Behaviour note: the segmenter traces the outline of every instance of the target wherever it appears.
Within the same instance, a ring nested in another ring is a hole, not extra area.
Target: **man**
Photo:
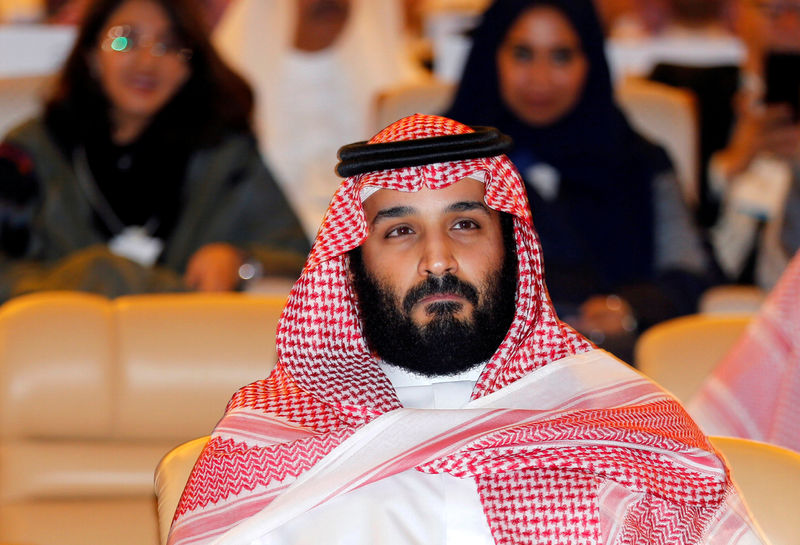
[[[188,481],[169,538],[173,545],[196,543],[352,543],[405,544],[428,543],[760,543],[718,457],[676,401],[609,355],[597,349],[556,318],[544,286],[540,253],[521,179],[505,154],[509,140],[492,128],[473,129],[441,117],[415,115],[392,124],[366,143],[343,147],[338,171],[348,176],[335,195],[304,270],[288,301],[278,331],[279,362],[270,377],[237,392]]]

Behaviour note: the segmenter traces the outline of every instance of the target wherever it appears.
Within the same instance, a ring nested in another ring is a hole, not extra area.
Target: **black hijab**
[[[614,292],[622,285],[651,279],[653,274],[653,216],[652,181],[655,175],[671,167],[663,151],[649,143],[633,131],[614,100],[609,68],[605,56],[602,30],[591,0],[495,0],[486,12],[480,24],[473,32],[473,44],[453,103],[446,115],[467,124],[495,126],[515,140],[515,148],[509,155],[525,177],[529,167],[542,163],[552,166],[561,174],[558,196],[552,201],[546,201],[528,184],[534,221],[542,241],[549,289],[554,300],[569,299],[577,303],[592,294]],[[566,17],[577,34],[588,63],[588,71],[582,95],[573,109],[560,119],[548,126],[532,126],[517,118],[503,103],[499,90],[496,54],[509,29],[526,10],[540,6],[554,8]]]

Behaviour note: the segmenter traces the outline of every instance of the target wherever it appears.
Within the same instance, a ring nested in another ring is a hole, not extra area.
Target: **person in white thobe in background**
[[[373,131],[371,116],[376,96],[381,90],[422,76],[422,70],[413,63],[405,48],[401,2],[397,0],[237,0],[227,10],[213,37],[223,56],[249,80],[255,89],[257,102],[255,123],[262,153],[302,222],[309,238],[313,238],[339,181],[334,172],[336,152],[341,142],[366,139]]]

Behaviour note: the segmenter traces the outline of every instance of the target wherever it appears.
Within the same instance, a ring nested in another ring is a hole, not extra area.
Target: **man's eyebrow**
[[[487,213],[490,213],[490,209],[484,202],[478,201],[460,201],[447,206],[447,212],[460,212],[478,209],[482,210]]]
[[[372,220],[372,225],[384,219],[402,217],[419,214],[418,210],[410,206],[398,206],[379,210]],[[489,214],[490,210],[486,204],[480,201],[460,201],[448,205],[445,211],[449,213],[454,212],[461,212],[479,209]]]
[[[416,214],[416,209],[410,206],[398,206],[384,209],[378,211],[372,221],[373,225],[383,219],[401,217]]]

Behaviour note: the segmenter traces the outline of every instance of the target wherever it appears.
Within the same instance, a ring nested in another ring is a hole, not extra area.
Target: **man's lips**
[[[457,294],[451,293],[435,293],[427,296],[419,300],[417,304],[426,305],[439,302],[450,302],[455,301],[462,302],[467,299],[462,296]]]

